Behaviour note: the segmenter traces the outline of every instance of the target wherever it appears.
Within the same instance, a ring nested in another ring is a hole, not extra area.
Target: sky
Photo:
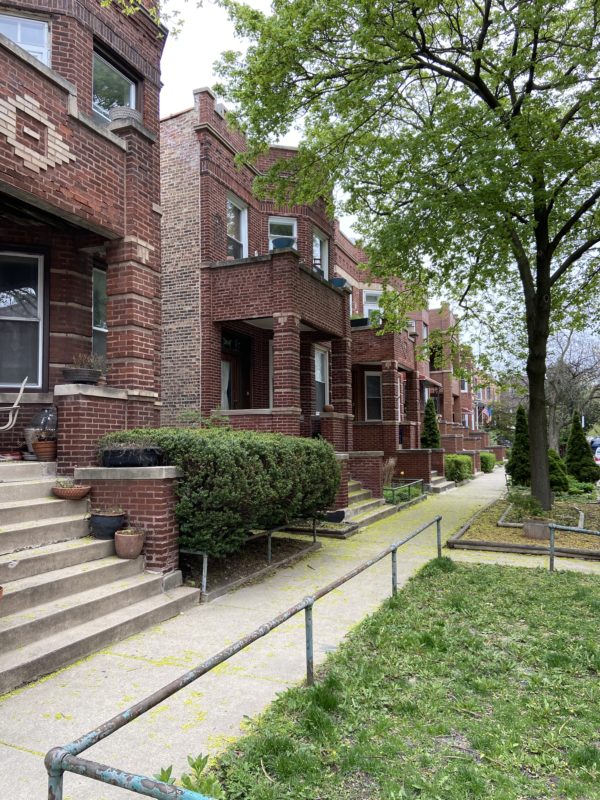
[[[160,100],[161,117],[165,117],[193,106],[193,89],[212,85],[218,80],[212,68],[222,52],[229,49],[244,50],[245,45],[243,41],[235,37],[232,23],[228,19],[226,12],[211,0],[203,0],[202,7],[197,7],[195,0],[169,0],[166,6],[167,12],[175,10],[180,13],[182,22],[181,29],[177,35],[168,37],[161,62],[161,76],[163,84]],[[354,235],[353,224],[356,218],[339,214],[342,229],[350,236]],[[270,0],[246,0],[247,4],[266,12],[270,11]],[[296,145],[298,141],[297,133],[292,132],[280,144]]]

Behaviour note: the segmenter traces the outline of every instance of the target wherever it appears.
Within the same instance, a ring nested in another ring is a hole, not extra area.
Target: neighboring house
[[[219,415],[235,427],[310,436],[320,432],[341,454],[352,450],[350,332],[348,290],[333,286],[331,253],[334,229],[324,201],[285,209],[255,197],[251,189],[256,175],[291,150],[275,147],[255,167],[236,167],[235,156],[246,148],[243,136],[227,127],[224,108],[208,88],[194,92],[194,107],[161,121],[163,229],[162,335],[162,420],[174,424],[186,410],[200,411],[204,416]]]
[[[104,430],[156,422],[159,385],[160,307],[159,115],[160,57],[165,38],[146,11],[125,17],[114,4],[104,9],[97,0],[57,3],[53,0],[19,0],[0,3],[0,405],[10,404],[20,383],[28,375],[24,406],[16,428],[0,437],[0,448],[5,449],[23,441],[23,428],[36,410],[54,403],[59,407],[58,453],[60,470],[95,463],[94,441]],[[76,355],[107,355],[109,388],[63,385],[62,370]]]

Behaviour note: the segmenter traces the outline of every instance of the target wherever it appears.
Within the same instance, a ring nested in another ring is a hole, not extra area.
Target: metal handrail
[[[48,800],[63,800],[63,778],[65,772],[71,772],[143,795],[161,800],[213,800],[201,794],[143,776],[79,757],[80,754],[137,718],[267,634],[300,612],[305,611],[306,667],[307,685],[314,684],[314,660],[312,610],[315,602],[390,555],[392,568],[392,595],[396,595],[398,586],[397,573],[397,550],[430,527],[436,524],[437,557],[442,556],[441,523],[442,517],[438,515],[402,539],[392,544],[375,556],[308,596],[237,641],[178,678],[76,740],[62,747],[53,748],[46,754],[45,763],[48,774]]]
[[[549,571],[553,573],[555,562],[555,531],[558,530],[577,533],[594,536],[600,536],[600,531],[595,531],[577,527],[564,526],[556,524],[549,523],[549,536],[550,542],[548,551],[549,555]]]

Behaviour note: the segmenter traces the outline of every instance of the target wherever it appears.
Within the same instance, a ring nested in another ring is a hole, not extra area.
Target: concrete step
[[[349,500],[349,504],[353,504],[359,501],[363,500],[367,500],[372,498],[372,492],[367,489],[360,489],[349,492],[348,498]]]
[[[12,553],[21,550],[43,546],[55,542],[62,542],[87,536],[89,532],[88,520],[80,514],[71,516],[48,520],[13,524],[0,528],[0,554]]]
[[[151,597],[88,622],[70,627],[66,631],[35,641],[19,649],[0,654],[0,694],[8,692],[25,683],[41,677],[100,649],[178,614],[185,609],[199,602],[199,590],[186,587],[179,588]]]
[[[345,519],[346,521],[353,520],[358,516],[372,509],[374,509],[384,504],[383,498],[372,498],[370,499],[357,502],[349,505],[346,511]]]
[[[0,503],[15,502],[21,500],[26,500],[51,496],[51,487],[56,484],[56,479],[51,477],[37,480],[30,480],[14,482],[8,482],[0,483]]]
[[[66,517],[80,514],[82,518],[88,513],[88,499],[76,500],[64,500],[52,497],[26,499],[9,502],[0,502],[0,526],[4,527],[16,523],[21,523]]]
[[[144,560],[142,556],[137,559],[119,559],[115,555],[89,562],[12,581],[4,585],[4,595],[0,605],[0,618],[7,615],[67,596],[71,594],[104,585],[113,581],[125,578],[142,571]]]
[[[445,476],[436,475],[435,476],[433,472],[431,474],[431,478],[430,485],[442,484],[442,483],[446,482],[446,480]]]
[[[373,523],[397,513],[397,509],[395,505],[383,503],[383,500],[382,503],[378,508],[372,509],[364,513],[352,518],[352,522],[358,524],[361,529]]]
[[[456,483],[453,481],[446,481],[445,479],[441,482],[431,483],[431,493],[440,493],[448,491],[456,488]]]
[[[0,482],[15,482],[35,480],[56,476],[56,462],[14,461],[16,462],[0,462]]]
[[[114,540],[100,540],[89,537],[67,541],[6,554],[0,556],[0,585],[13,581],[47,572],[58,570],[75,565],[114,555]]]
[[[19,647],[23,647],[33,641],[56,634],[69,628],[92,620],[160,593],[162,589],[162,575],[142,572],[52,601],[34,606],[0,618],[0,653]]]
[[[349,479],[348,482],[348,491],[350,492],[358,490],[362,490],[363,488],[362,484],[358,481],[353,479]]]

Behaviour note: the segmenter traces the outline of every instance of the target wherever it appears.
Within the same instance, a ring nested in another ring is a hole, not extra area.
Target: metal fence
[[[308,685],[314,684],[313,607],[317,601],[364,571],[391,555],[391,581],[392,595],[396,594],[398,589],[397,566],[397,553],[398,549],[432,526],[436,525],[437,558],[442,556],[441,516],[437,516],[402,539],[392,544],[378,554],[299,602],[180,677],[73,742],[64,746],[51,749],[46,755],[45,762],[48,775],[48,800],[63,800],[63,780],[65,772],[71,772],[142,795],[163,800],[213,800],[201,794],[80,757],[83,752],[142,715],[284,623],[304,610],[305,624],[306,679]]]
[[[556,543],[555,533],[557,530],[576,533],[598,537],[600,537],[600,531],[595,531],[578,527],[572,527],[549,523],[549,546],[548,550],[549,556],[549,571],[555,571]]]
[[[421,478],[416,480],[403,480],[396,482],[391,486],[384,486],[383,491],[386,502],[396,504],[404,503],[423,495],[423,485],[424,481]]]

